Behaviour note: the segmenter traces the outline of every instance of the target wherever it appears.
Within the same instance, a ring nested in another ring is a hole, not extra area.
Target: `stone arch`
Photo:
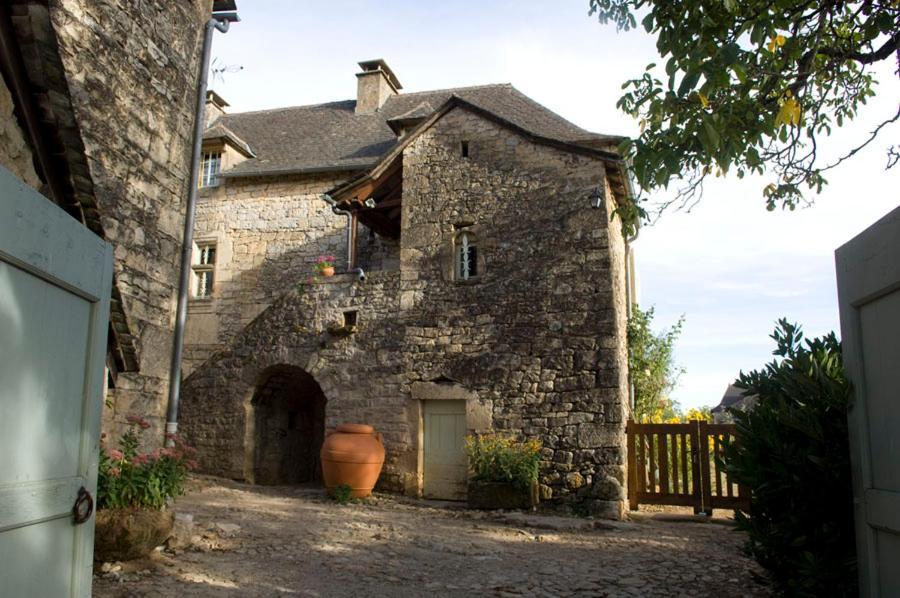
[[[258,375],[250,399],[246,404],[246,420],[244,478],[258,484],[295,484],[322,480],[319,454],[325,433],[325,407],[327,400],[322,388],[312,375],[298,366],[279,364],[264,369]]]

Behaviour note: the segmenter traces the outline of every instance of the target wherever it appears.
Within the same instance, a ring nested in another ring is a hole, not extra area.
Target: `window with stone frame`
[[[195,256],[195,260],[192,266],[193,276],[193,297],[197,299],[203,299],[212,297],[215,274],[216,244],[211,242],[198,242],[196,245]]]
[[[476,278],[479,274],[478,251],[476,235],[471,230],[463,230],[456,234],[454,245],[454,267],[456,280],[461,281],[468,281]]]
[[[199,186],[200,188],[215,187],[220,184],[220,180],[219,175],[221,171],[221,164],[222,156],[221,152],[204,152],[201,165]]]

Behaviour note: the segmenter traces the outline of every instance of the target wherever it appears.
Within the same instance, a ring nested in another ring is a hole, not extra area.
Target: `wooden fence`
[[[749,493],[746,488],[730,481],[726,472],[719,467],[716,457],[723,455],[725,438],[734,436],[734,424],[713,424],[703,421],[693,421],[681,424],[641,424],[629,421],[627,425],[628,459],[628,496],[631,510],[636,510],[640,504],[650,504],[692,506],[695,512],[711,515],[714,508],[737,509],[748,509]]]

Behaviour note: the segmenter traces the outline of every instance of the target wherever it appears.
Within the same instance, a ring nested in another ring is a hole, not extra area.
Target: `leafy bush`
[[[331,496],[333,500],[339,504],[344,505],[349,504],[353,498],[352,493],[353,491],[351,486],[347,484],[340,484],[335,487]]]
[[[469,467],[473,474],[471,477],[472,481],[491,482],[509,482],[522,487],[529,487],[538,480],[541,444],[539,440],[520,442],[508,436],[500,434],[484,434],[466,436],[466,451],[469,458]]]
[[[740,375],[736,385],[759,399],[755,408],[747,412],[732,410],[737,429],[736,440],[726,447],[724,465],[732,479],[749,487],[751,494],[749,512],[736,514],[738,526],[749,533],[747,550],[767,571],[769,580],[777,593],[794,596],[852,596],[857,594],[857,581],[848,439],[847,408],[851,390],[842,368],[841,345],[834,334],[804,342],[800,328],[781,319],[772,337],[777,343],[776,359],[762,370]]]
[[[183,494],[186,474],[197,465],[192,458],[196,450],[187,445],[176,435],[167,436],[175,445],[148,453],[139,453],[139,434],[151,425],[143,419],[129,415],[129,429],[122,436],[118,449],[101,448],[98,481],[97,502],[98,508],[140,508],[163,509],[168,499]]]

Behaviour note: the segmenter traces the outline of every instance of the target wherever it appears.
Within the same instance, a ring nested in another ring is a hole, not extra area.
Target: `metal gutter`
[[[205,122],[205,107],[211,49],[214,29],[224,33],[228,32],[231,22],[240,20],[235,12],[214,13],[205,26],[196,109],[189,190],[186,209],[175,325],[169,379],[169,390],[165,430],[167,439],[166,444],[170,446],[174,443],[169,436],[176,434],[178,429],[178,415],[180,400],[181,364],[183,356],[184,332],[188,301],[193,249],[193,234],[200,168],[201,152]]]

